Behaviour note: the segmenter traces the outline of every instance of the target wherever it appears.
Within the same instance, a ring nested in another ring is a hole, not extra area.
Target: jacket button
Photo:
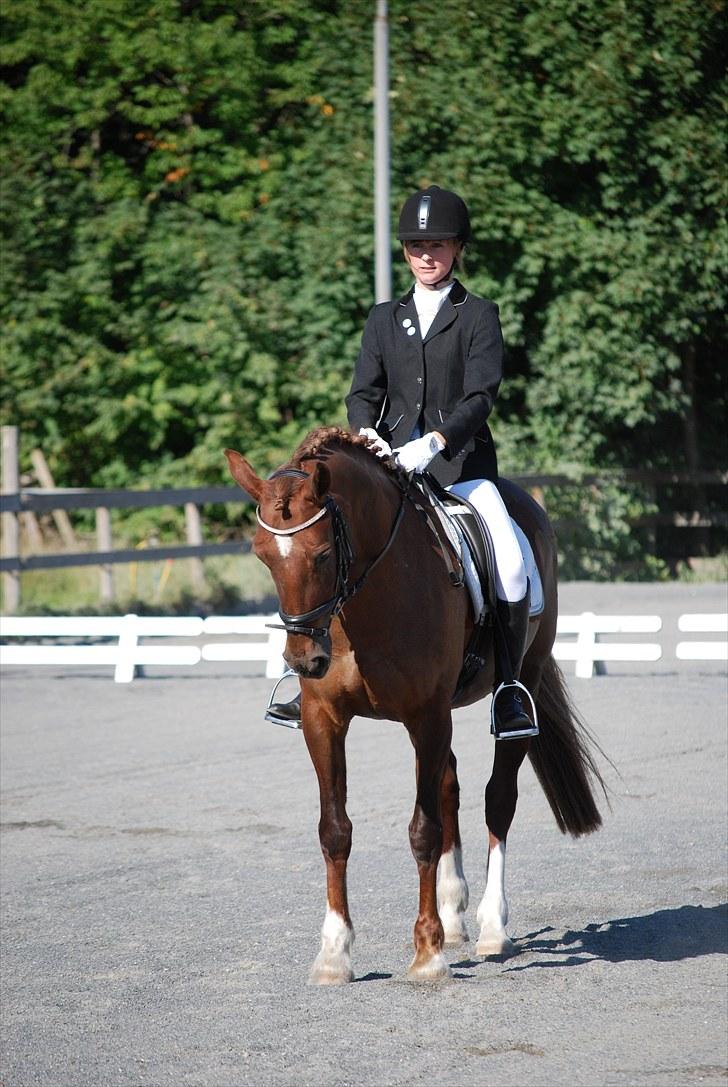
[[[422,384],[423,379],[422,377],[418,377],[417,379],[417,383],[420,384]]]
[[[421,404],[419,403],[416,404],[416,409],[419,411],[421,408]]]

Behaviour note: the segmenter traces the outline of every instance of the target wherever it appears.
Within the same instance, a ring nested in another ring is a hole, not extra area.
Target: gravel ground
[[[405,731],[395,723],[354,721],[349,740],[350,812],[355,829],[349,890],[356,932],[354,984],[332,990],[306,985],[325,908],[324,872],[316,835],[318,801],[314,775],[301,736],[261,720],[269,682],[214,663],[184,672],[159,669],[128,686],[114,685],[108,670],[6,668],[2,676],[2,1043],[0,1073],[3,1087],[181,1087],[346,1087],[580,1085],[707,1085],[725,1083],[727,1058],[726,667],[675,659],[678,614],[725,609],[724,586],[573,585],[561,590],[562,610],[663,615],[663,658],[653,665],[609,665],[609,675],[569,682],[574,698],[617,770],[603,764],[612,795],[602,831],[580,842],[561,838],[529,766],[523,769],[518,811],[509,842],[507,890],[519,956],[507,961],[477,961],[473,943],[447,953],[455,978],[437,986],[414,986],[405,980],[417,903],[416,873],[406,834],[414,796],[413,759]],[[470,936],[484,880],[483,790],[493,757],[485,704],[456,714],[455,746],[461,775],[464,854],[471,889]]]

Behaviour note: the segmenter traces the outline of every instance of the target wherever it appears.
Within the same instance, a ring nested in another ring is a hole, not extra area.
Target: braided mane
[[[320,426],[311,431],[302,441],[291,456],[291,464],[298,466],[303,460],[315,458],[323,452],[332,452],[337,447],[354,447],[366,448],[369,440],[339,426]]]
[[[397,478],[402,475],[401,470],[391,465],[388,459],[380,458],[370,449],[371,442],[367,437],[355,434],[348,430],[338,426],[321,426],[310,432],[303,440],[292,454],[290,464],[295,467],[300,467],[303,461],[317,458],[334,453],[338,449],[355,448],[362,449],[372,456],[382,469]]]

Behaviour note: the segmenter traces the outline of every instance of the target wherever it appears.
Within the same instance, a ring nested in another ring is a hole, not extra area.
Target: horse
[[[353,829],[346,810],[346,735],[353,716],[403,722],[415,751],[416,798],[408,835],[419,876],[419,907],[413,935],[414,955],[407,974],[412,981],[427,982],[452,976],[442,949],[468,940],[465,918],[469,894],[462,863],[457,762],[452,749],[452,709],[482,700],[494,687],[494,655],[491,643],[480,671],[458,690],[464,654],[475,620],[469,592],[449,576],[441,548],[413,498],[410,478],[371,451],[369,440],[337,427],[318,427],[305,438],[282,468],[263,480],[239,451],[224,450],[232,477],[258,505],[253,551],[271,571],[279,599],[281,622],[287,632],[284,659],[301,679],[303,735],[318,779],[320,798],[319,840],[326,867],[327,902],[319,949],[308,980],[318,985],[353,981],[352,953],[354,933],[347,897],[347,868]],[[561,831],[577,837],[597,830],[601,823],[594,786],[605,788],[592,747],[594,742],[574,708],[552,653],[557,621],[557,566],[555,538],[544,510],[519,487],[503,479],[498,483],[509,512],[530,539],[543,584],[544,608],[531,622],[521,677],[535,701],[541,732],[532,739],[497,740],[491,777],[484,792],[488,850],[485,892],[476,913],[480,930],[475,954],[484,958],[514,955],[517,949],[506,930],[508,915],[504,878],[507,835],[516,810],[518,770],[527,754]]]

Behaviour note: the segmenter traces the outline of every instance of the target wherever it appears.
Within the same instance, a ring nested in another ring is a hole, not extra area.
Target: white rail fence
[[[687,660],[728,660],[728,646],[726,642],[712,640],[710,641],[680,641],[676,648],[676,655],[678,659]],[[696,613],[679,616],[678,628],[681,632],[690,633],[725,633],[728,629],[728,615],[717,613]]]
[[[5,617],[0,620],[0,639],[43,639],[41,644],[0,644],[0,665],[113,666],[115,682],[127,684],[144,665],[188,667],[203,661],[232,662],[238,661],[261,662],[267,678],[280,678],[285,667],[282,656],[286,632],[266,626],[279,620],[277,616],[149,617],[131,614],[118,617]],[[575,675],[582,679],[605,673],[607,662],[655,662],[663,657],[660,641],[621,641],[617,636],[659,634],[663,627],[660,616],[601,615],[587,612],[559,616],[554,654],[557,660],[575,663]],[[682,660],[728,661],[728,640],[681,640],[676,646],[676,658]],[[724,613],[680,615],[677,629],[684,634],[728,634],[728,614]],[[197,644],[158,644],[158,639],[181,641],[194,639]],[[64,639],[67,644],[47,644],[46,639]],[[101,644],[86,644],[88,639],[102,639]]]
[[[129,614],[121,617],[98,618],[94,617],[62,618],[9,617],[0,619],[0,637],[85,639],[100,638],[109,640],[99,645],[77,644],[54,645],[42,644],[0,645],[0,665],[114,665],[114,680],[119,683],[130,682],[134,677],[137,667],[146,665],[191,666],[203,661],[251,661],[264,663],[266,677],[278,678],[285,668],[282,656],[285,640],[285,631],[267,629],[266,623],[278,621],[278,616],[221,617],[148,617]],[[257,641],[206,641],[201,645],[140,644],[140,639],[202,639],[236,636],[259,637]]]
[[[558,661],[575,661],[575,675],[579,678],[590,678],[593,674],[606,674],[606,662],[625,661],[655,662],[662,657],[662,646],[655,642],[603,642],[602,635],[633,634],[656,634],[662,630],[662,619],[657,615],[631,616],[598,615],[592,612],[585,612],[578,615],[560,615],[557,621],[557,640],[554,647],[554,656]],[[570,642],[562,640],[564,635],[575,635],[575,641]]]

